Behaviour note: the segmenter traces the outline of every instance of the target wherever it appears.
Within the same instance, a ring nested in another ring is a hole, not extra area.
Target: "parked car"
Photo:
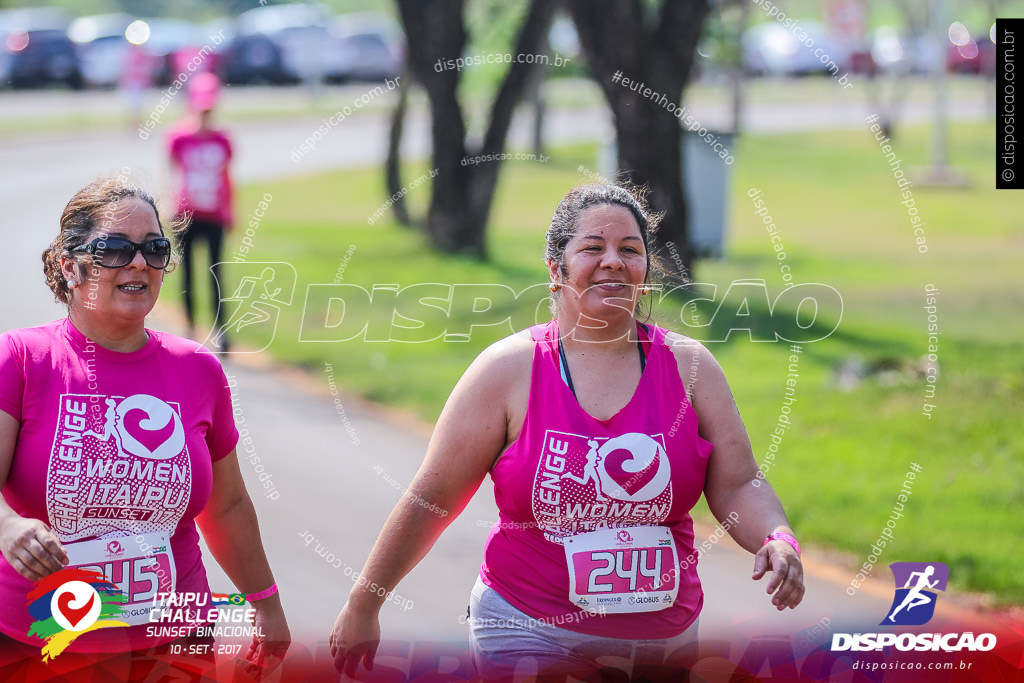
[[[254,8],[239,15],[235,25],[237,38],[260,34],[270,39],[280,51],[282,67],[287,81],[298,82],[309,80],[337,80],[344,77],[344,63],[343,48],[331,38],[328,29],[332,15],[326,6],[318,4],[298,3]]]
[[[753,26],[744,33],[741,44],[743,65],[746,71],[754,75],[788,76],[829,72],[829,60],[835,62],[841,71],[850,71],[850,50],[831,38],[824,26],[815,22],[801,21],[796,32],[778,22],[773,21]],[[823,55],[828,57],[823,64]]]
[[[121,84],[129,67],[135,72],[130,78],[136,80],[141,77],[138,72],[143,69],[149,71],[148,79],[150,85],[167,85],[178,75],[174,57],[175,53],[187,47],[201,44],[198,28],[193,24],[184,20],[161,18],[146,18],[136,19],[123,12],[82,17],[73,22],[68,32],[78,45],[84,78],[87,84],[94,87],[115,87]],[[144,67],[139,63],[142,56],[150,63]],[[142,49],[138,54],[132,54],[134,46]]]
[[[82,76],[77,55],[73,44],[64,31],[45,29],[43,30],[14,30],[5,37],[5,47],[9,53],[8,80],[12,87],[19,88],[40,87],[53,84],[63,84],[75,89],[83,88]]]
[[[341,49],[341,69],[329,76],[330,80],[346,80],[379,81],[389,78],[394,78],[402,72],[404,57],[404,37],[400,28],[395,22],[386,16],[368,13],[341,15],[331,23],[330,36]]]
[[[285,69],[280,49],[274,41],[262,33],[235,35],[228,43],[222,54],[222,72],[225,82],[236,85],[266,84],[277,85],[293,82]]]
[[[155,64],[154,82],[161,86],[170,84],[179,75],[174,56],[178,51],[191,47],[201,48],[206,43],[206,37],[202,36],[197,26],[185,20],[161,18],[140,19],[149,29],[148,38],[143,44],[147,53]]]
[[[0,83],[18,88],[43,87],[54,84],[60,84],[79,89],[83,85],[79,61],[73,45],[66,35],[70,17],[62,10],[54,8],[27,8],[0,12]]]
[[[112,88],[117,86],[127,62],[130,45],[125,35],[126,30],[134,20],[132,16],[124,13],[111,13],[107,14],[84,16],[73,20],[67,33],[77,46],[81,61],[81,67],[84,80],[88,86],[100,88]]]
[[[10,68],[12,59],[5,46],[7,33],[0,27],[0,89],[9,84]]]
[[[947,69],[951,72],[978,75],[994,75],[996,66],[996,47],[988,36],[980,36],[976,39],[972,38],[962,45],[949,44],[947,48]]]
[[[948,72],[991,76],[995,72],[996,49],[989,36],[979,32],[973,35],[967,34],[965,29],[956,37],[958,42],[953,42],[953,36],[940,47],[933,37],[925,34],[913,35],[902,34],[893,26],[881,26],[874,31],[872,43],[872,54],[875,61],[883,71],[901,71],[922,75],[932,74],[936,65],[944,62]]]

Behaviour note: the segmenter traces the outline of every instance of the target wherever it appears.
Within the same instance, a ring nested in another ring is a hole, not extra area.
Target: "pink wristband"
[[[251,602],[267,598],[277,593],[279,591],[276,582],[268,588],[257,593],[252,593],[246,594],[246,601]]]
[[[801,548],[796,538],[790,534],[783,532],[774,532],[766,538],[763,545],[765,545],[774,540],[780,540],[785,542],[792,546],[800,557],[801,553]]]

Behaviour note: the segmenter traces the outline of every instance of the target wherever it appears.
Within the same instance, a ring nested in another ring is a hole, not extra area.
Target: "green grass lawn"
[[[1024,453],[1014,424],[1024,410],[1024,361],[1017,350],[1024,328],[1019,270],[1023,243],[1018,195],[994,191],[992,126],[955,125],[950,139],[952,163],[971,178],[963,189],[911,188],[924,225],[928,253],[919,254],[905,207],[883,154],[868,130],[743,138],[738,145],[730,194],[727,258],[698,264],[695,280],[718,286],[718,302],[697,305],[703,320],[709,320],[732,280],[762,278],[772,300],[784,287],[768,235],[746,192],[757,187],[782,238],[795,282],[828,284],[840,293],[843,307],[824,310],[814,329],[836,331],[823,340],[803,345],[792,423],[768,472],[802,541],[848,553],[852,565],[863,563],[889,517],[911,462],[921,465],[910,499],[872,575],[885,580],[892,561],[943,561],[957,589],[990,593],[998,604],[1024,603],[1024,578],[1016,550],[1024,533]],[[550,163],[505,163],[490,228],[490,260],[484,263],[430,253],[420,235],[384,219],[371,226],[366,221],[385,198],[380,171],[339,172],[242,188],[239,216],[249,215],[265,191],[274,199],[254,238],[254,259],[292,263],[299,279],[293,305],[285,309],[270,350],[278,357],[322,373],[324,360],[332,363],[342,389],[435,419],[453,385],[478,351],[508,330],[476,327],[468,342],[300,342],[327,315],[324,303],[310,305],[303,321],[307,284],[334,282],[347,251],[351,253],[340,282],[361,285],[436,283],[501,283],[517,291],[547,280],[542,260],[544,231],[556,202],[571,185],[582,180],[576,166],[595,167],[593,147],[554,150]],[[782,405],[788,362],[788,343],[753,343],[746,332],[733,332],[726,341],[707,342],[727,373],[759,461],[763,461]],[[927,348],[925,284],[937,287],[938,375],[931,419],[922,414],[926,383],[919,366]],[[703,339],[720,338],[738,302],[729,300],[707,330],[688,328],[680,317],[684,299],[670,296],[657,307],[655,320]],[[753,300],[749,319],[757,337],[775,329],[793,333],[795,312],[790,305],[771,310]],[[909,172],[928,163],[929,130],[900,130],[896,150]],[[372,337],[390,326],[390,312],[352,302],[350,312],[368,315]],[[852,387],[837,382],[838,367],[858,364],[873,370]],[[527,322],[540,296],[499,303]],[[448,331],[469,328],[470,315],[465,305],[447,324]],[[424,184],[410,193],[413,207],[421,210],[429,192]],[[242,341],[261,347],[269,338],[254,334]],[[434,319],[427,328],[440,335],[446,323]],[[405,178],[420,176],[426,167],[411,166]],[[229,260],[240,236],[235,234],[224,258]]]

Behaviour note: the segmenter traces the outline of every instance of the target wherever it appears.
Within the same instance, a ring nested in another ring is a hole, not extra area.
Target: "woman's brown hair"
[[[74,254],[72,250],[90,241],[95,229],[113,221],[113,205],[122,200],[135,199],[148,204],[153,210],[159,226],[160,218],[155,201],[151,195],[143,189],[128,182],[124,174],[115,176],[103,176],[95,179],[76,193],[64,208],[60,220],[60,232],[42,254],[44,276],[57,301],[67,304],[71,303],[71,293],[61,267],[61,258],[75,258],[80,282],[84,282],[86,273],[85,255]],[[182,221],[167,227],[172,237],[176,237],[184,228],[186,222]],[[166,272],[170,272],[179,260],[176,248]]]

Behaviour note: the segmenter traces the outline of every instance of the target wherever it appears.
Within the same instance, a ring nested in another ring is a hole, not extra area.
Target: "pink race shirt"
[[[170,157],[179,172],[177,202],[178,213],[192,212],[194,218],[224,225],[232,224],[232,187],[228,170],[230,160],[232,156],[232,147],[228,138],[223,132],[217,131],[198,132],[183,128],[171,130],[168,139]]]
[[[47,522],[67,549],[79,542],[100,539],[105,543],[81,543],[77,548],[103,546],[102,556],[88,556],[88,565],[100,567],[136,604],[152,604],[151,594],[161,586],[137,564],[134,539],[169,536],[169,551],[160,556],[161,583],[173,576],[174,592],[210,592],[193,520],[207,504],[212,488],[212,463],[232,453],[238,438],[227,381],[217,358],[197,343],[149,329],[146,346],[131,353],[117,353],[92,343],[66,319],[38,327],[14,330],[0,336],[0,408],[19,421],[19,431],[9,477],[1,493],[17,514]],[[33,586],[0,556],[0,631],[27,644],[43,642],[26,635],[33,620],[26,611],[26,596]],[[88,631],[73,642],[68,651],[125,651],[154,645],[174,638],[147,639],[145,624]]]
[[[637,327],[648,359],[635,393],[627,405],[608,420],[596,420],[583,410],[559,373],[557,320],[530,329],[535,344],[528,409],[519,437],[498,459],[491,471],[500,516],[487,541],[480,575],[485,583],[525,613],[559,627],[594,636],[635,639],[663,639],[679,635],[698,617],[703,601],[694,552],[692,520],[689,513],[702,494],[712,444],[698,436],[698,419],[686,396],[674,354],[665,343],[665,329]],[[576,555],[573,572],[577,585],[572,593],[566,546],[590,532],[611,528],[613,538],[592,555],[598,562],[584,566]],[[670,606],[653,611],[595,614],[577,606],[617,600],[617,604],[675,599]],[[627,587],[659,586],[663,590],[618,597],[586,592],[589,579],[592,591],[613,590],[614,580]],[[633,541],[638,526],[662,534],[640,549],[622,541]],[[678,562],[664,561],[673,543]],[[679,566],[676,575],[668,579],[673,565]],[[679,593],[668,597],[666,585]],[[599,564],[607,556],[607,571]],[[646,577],[663,575],[662,582]],[[613,570],[627,578],[611,576]]]

